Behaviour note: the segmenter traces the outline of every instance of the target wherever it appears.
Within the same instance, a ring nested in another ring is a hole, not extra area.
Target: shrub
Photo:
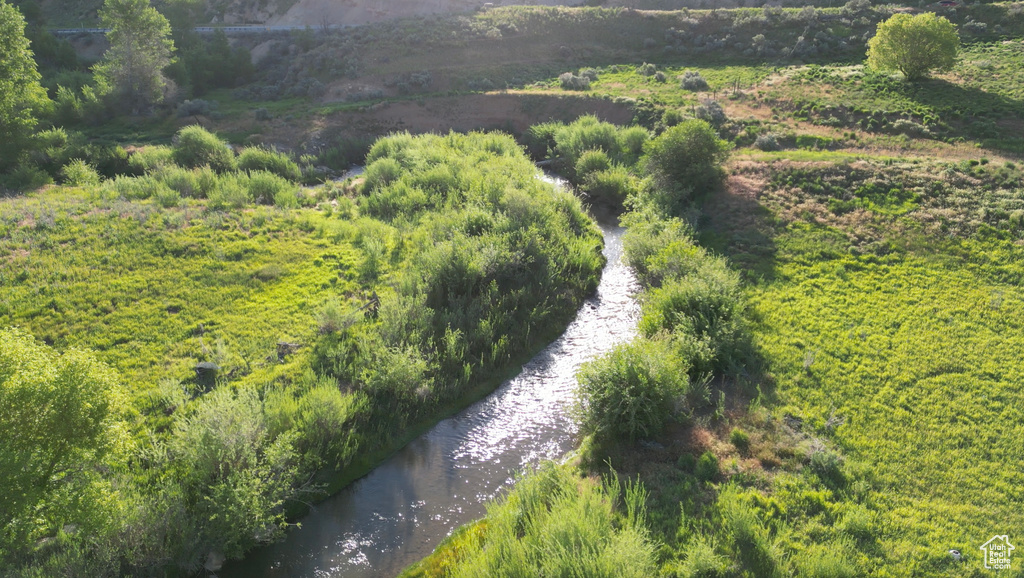
[[[621,155],[620,163],[627,166],[631,166],[637,163],[642,155],[644,146],[650,138],[650,134],[647,129],[639,126],[631,126],[620,129],[617,136],[618,147]]]
[[[716,480],[720,472],[718,458],[710,451],[705,451],[698,459],[694,471],[695,476],[702,481],[711,481]]]
[[[716,553],[714,545],[710,540],[702,536],[698,536],[691,540],[684,549],[686,553],[678,575],[690,578],[724,578],[728,576],[729,562],[724,556]]]
[[[538,470],[517,481],[513,489],[496,503],[488,506],[488,516],[481,523],[453,536],[427,561],[430,576],[448,576],[452,578],[475,578],[483,576],[532,576],[644,578],[658,575],[655,548],[645,528],[644,504],[647,494],[638,484],[619,484],[613,479],[595,484],[583,483],[568,471],[551,463],[544,463]]]
[[[275,174],[264,171],[253,171],[244,179],[249,199],[260,204],[272,204],[285,208],[291,208],[299,206],[297,195],[298,189],[297,185]]]
[[[741,321],[741,306],[738,274],[728,269],[722,262],[705,258],[696,273],[682,278],[668,280],[660,287],[652,291],[644,302],[640,329],[645,335],[652,336],[662,331],[693,336],[698,343],[703,343],[711,355],[711,367],[702,366],[703,359],[689,360],[693,365],[694,377],[706,371],[720,372],[730,369],[744,360],[747,354],[744,330]]]
[[[682,113],[676,109],[666,109],[662,116],[661,123],[666,127],[670,127],[678,125],[683,119]]]
[[[748,452],[750,445],[750,439],[749,434],[738,428],[733,428],[730,434],[730,441],[732,445],[742,452]]]
[[[398,179],[402,173],[402,168],[398,161],[393,158],[383,158],[374,161],[366,167],[364,174],[364,184],[362,190],[363,194],[370,194]]]
[[[140,175],[154,171],[160,168],[174,163],[172,149],[164,146],[148,146],[137,150],[128,157],[128,163],[130,167],[136,175]]]
[[[703,120],[718,128],[728,120],[724,110],[718,102],[713,100],[704,100],[696,109],[696,115],[698,119]]]
[[[209,115],[217,109],[217,103],[201,99],[195,99],[193,100],[186,100],[179,104],[176,112],[178,117],[182,118],[190,116]]]
[[[624,168],[616,166],[606,170],[589,173],[583,180],[582,189],[595,200],[609,204],[615,207],[621,207],[627,199],[637,191],[638,187],[637,179],[628,173]]]
[[[657,68],[655,64],[645,62],[637,68],[637,73],[643,76],[654,76],[657,72]]]
[[[94,167],[81,159],[74,159],[62,168],[62,180],[64,185],[81,187],[96,185],[100,183],[100,176]]]
[[[834,489],[843,487],[846,483],[846,477],[843,471],[843,458],[838,454],[830,450],[819,450],[811,454],[810,461],[810,468],[826,485]]]
[[[236,169],[235,157],[229,146],[214,135],[198,125],[191,125],[180,130],[175,137],[176,141],[172,150],[172,158],[179,166],[193,168],[205,165],[220,173]]]
[[[591,81],[590,78],[583,76],[577,76],[569,72],[567,72],[560,75],[559,78],[560,85],[562,89],[567,90],[582,91],[589,90]]]
[[[554,136],[556,155],[561,158],[571,179],[575,177],[574,171],[577,161],[587,151],[597,150],[605,152],[613,161],[620,152],[619,140],[619,132],[617,127],[609,123],[601,121],[596,116],[588,115],[579,118],[571,124],[559,127]]]
[[[179,192],[168,187],[162,187],[153,194],[154,199],[162,208],[172,208],[181,204],[181,195]]]
[[[251,201],[248,189],[235,177],[229,177],[220,179],[218,186],[208,194],[208,206],[212,209],[216,210],[231,209],[241,209],[248,205]]]
[[[576,162],[575,171],[578,179],[582,179],[591,173],[595,172],[608,170],[611,166],[611,163],[607,153],[601,150],[590,150],[583,153]]]
[[[680,380],[684,374],[674,363],[669,344],[664,341],[637,340],[616,348],[608,354],[584,365],[578,373],[581,431],[603,442],[624,438],[632,441],[657,434],[670,416],[673,397],[684,393],[685,386]]]
[[[707,192],[720,184],[724,175],[720,166],[727,156],[727,144],[719,139],[709,124],[699,120],[688,120],[668,129],[646,145],[644,161],[649,172],[663,189],[659,204],[671,214],[679,214],[691,195]]]
[[[584,68],[579,71],[579,76],[586,78],[592,82],[598,80],[599,75],[597,70],[593,68]]]
[[[757,137],[754,144],[757,149],[764,151],[775,151],[780,150],[780,146],[775,135],[771,134],[762,134]]]
[[[266,171],[293,181],[298,181],[302,176],[300,168],[287,154],[259,147],[249,147],[242,150],[237,160],[238,169],[246,171]]]

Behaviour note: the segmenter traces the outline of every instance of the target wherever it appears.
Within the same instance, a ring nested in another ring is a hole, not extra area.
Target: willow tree
[[[167,81],[163,73],[164,68],[173,62],[174,43],[171,39],[171,28],[167,19],[150,5],[149,0],[106,0],[100,14],[103,25],[109,29],[107,36],[110,46],[95,69],[98,83],[106,92],[129,107],[134,114],[144,112],[163,99]]]
[[[932,71],[943,71],[951,69],[955,64],[959,47],[959,37],[954,26],[949,20],[931,13],[924,13],[913,16],[901,12],[878,24],[876,35],[868,41],[867,63],[870,67],[882,70],[892,70],[902,72],[907,80],[917,80],[925,77]]]
[[[45,91],[40,86],[40,77],[25,33],[25,21],[18,9],[4,1],[0,0],[0,172],[12,168],[27,144],[36,125],[36,111],[48,101]]]

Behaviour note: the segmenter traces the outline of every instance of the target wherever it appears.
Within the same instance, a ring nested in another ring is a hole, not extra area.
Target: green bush
[[[570,72],[566,72],[559,76],[559,81],[560,85],[563,90],[580,91],[585,91],[590,89],[591,79],[585,76],[577,76]]]
[[[198,125],[191,125],[180,130],[176,135],[171,157],[175,163],[183,167],[194,168],[206,165],[219,173],[236,170],[236,161],[234,153],[226,143],[210,132]]]
[[[827,486],[834,488],[841,488],[845,486],[846,482],[846,476],[843,470],[843,461],[842,456],[835,452],[830,450],[821,450],[813,452],[810,458],[810,468]]]
[[[298,206],[298,185],[270,172],[262,171],[253,171],[240,180],[244,181],[248,194],[249,199],[259,204],[274,204],[283,208],[293,208]]]
[[[733,428],[730,434],[730,441],[732,445],[742,452],[747,452],[750,447],[750,437],[746,432],[738,428]]]
[[[678,367],[669,342],[653,340],[637,340],[617,347],[610,353],[584,365],[578,373],[579,416],[582,433],[594,435],[601,443],[625,438],[631,441],[656,435],[672,414],[674,399],[686,393],[686,377],[689,367]]]
[[[688,578],[727,578],[729,569],[729,561],[723,556],[717,553],[711,540],[701,535],[691,540],[685,547],[685,557],[679,568],[677,576]]]
[[[656,203],[671,214],[680,214],[692,197],[706,193],[719,185],[725,176],[720,164],[726,160],[728,149],[727,143],[719,139],[709,124],[699,120],[688,120],[668,129],[646,145],[644,161],[648,172],[654,177],[661,190],[652,196]]]
[[[575,170],[578,179],[583,179],[593,172],[605,171],[611,168],[611,162],[606,152],[601,150],[590,150],[582,153],[576,163]]]
[[[368,195],[398,179],[402,173],[402,165],[394,158],[386,157],[375,160],[365,167],[363,193]]]
[[[636,193],[639,187],[638,180],[621,167],[613,167],[613,168],[587,174],[583,181],[582,188],[594,201],[606,203],[614,207],[622,207],[627,199]]]
[[[157,169],[152,173],[154,177],[185,198],[207,198],[218,185],[219,177],[212,169],[207,166],[191,169],[184,169],[175,165],[171,164]]]
[[[242,150],[237,159],[238,170],[249,171],[262,171],[269,172],[286,179],[297,182],[303,176],[299,167],[287,154],[259,147],[250,147]]]
[[[242,183],[237,177],[229,176],[220,179],[218,186],[208,193],[208,207],[214,210],[235,209],[239,209],[243,208],[252,202],[248,187],[248,183]]]
[[[705,451],[698,459],[694,470],[694,474],[700,481],[714,481],[720,474],[718,458],[710,451]]]
[[[165,166],[173,164],[173,150],[168,147],[156,145],[154,146],[148,146],[138,149],[128,157],[128,162],[130,169],[132,169],[136,175],[140,175],[154,171]]]
[[[100,176],[94,167],[83,160],[79,159],[74,159],[65,165],[61,171],[63,184],[70,186],[93,186],[100,184]]]

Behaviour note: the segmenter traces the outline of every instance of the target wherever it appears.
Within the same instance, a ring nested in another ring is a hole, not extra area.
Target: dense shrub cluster
[[[356,332],[345,330],[325,334],[316,347],[316,368],[366,392],[379,412],[377,427],[390,431],[422,412],[423,402],[440,403],[459,394],[477,373],[503,365],[514,352],[530,344],[525,335],[536,334],[570,307],[579,296],[593,289],[593,277],[601,264],[595,231],[582,214],[577,201],[567,193],[556,193],[534,177],[534,170],[513,140],[497,135],[413,137],[403,133],[379,141],[370,149],[360,203],[361,212],[424,240],[411,255],[403,277],[392,281],[399,291],[381,298],[378,321]],[[375,236],[363,238],[364,251],[382,251],[380,259],[387,261],[389,249]],[[376,275],[379,265],[368,262],[367,274]]]

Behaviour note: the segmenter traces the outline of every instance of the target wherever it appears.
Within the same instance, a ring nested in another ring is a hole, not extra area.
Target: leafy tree
[[[693,195],[703,193],[717,186],[724,176],[721,166],[728,154],[728,144],[718,138],[714,130],[707,122],[700,120],[688,120],[668,129],[645,145],[644,162],[658,190],[656,202],[664,209],[674,214],[678,214]]]
[[[878,24],[877,33],[868,43],[867,62],[868,66],[881,70],[893,70],[901,72],[909,80],[917,80],[925,77],[932,71],[943,71],[951,69],[955,63],[959,47],[959,37],[953,24],[944,17],[939,17],[932,13],[924,13],[913,16],[900,13]]]
[[[111,370],[83,351],[71,350],[61,355],[35,341],[31,336],[17,329],[0,330],[0,441],[0,522],[0,543],[11,543],[25,531],[30,512],[34,523],[40,516],[39,504],[43,503],[61,487],[66,500],[68,490],[82,481],[105,446],[107,418],[117,393],[116,379]]]
[[[162,101],[167,82],[162,70],[173,62],[174,44],[170,37],[171,29],[168,20],[149,4],[149,0],[107,0],[100,12],[102,24],[110,29],[107,35],[110,47],[96,68],[97,81],[102,88],[129,106],[134,113],[145,111],[153,104]]]
[[[4,1],[0,0],[0,172],[12,168],[27,145],[37,122],[36,116],[49,102],[45,92],[40,85],[40,78],[25,32],[25,21],[18,9]]]

